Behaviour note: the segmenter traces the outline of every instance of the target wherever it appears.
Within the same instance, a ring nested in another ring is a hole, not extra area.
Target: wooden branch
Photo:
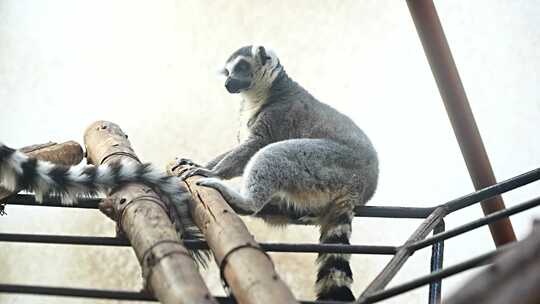
[[[52,142],[28,146],[18,150],[28,155],[29,157],[52,162],[56,164],[71,166],[80,163],[83,157],[83,151],[81,146],[76,141],[70,141],[59,144]],[[22,190],[10,191],[4,188],[0,187],[0,200],[17,193]]]
[[[447,300],[443,302],[446,304],[465,304],[472,303],[495,304],[517,303],[524,304],[535,304],[540,303],[540,264],[540,220],[535,220],[533,224],[533,229],[527,238],[513,245],[511,249],[504,252],[495,259],[494,263],[481,273],[473,278]]]
[[[44,144],[40,144],[28,146],[20,149],[20,151],[24,153],[33,158],[49,161],[58,164],[62,165],[69,166],[75,165],[81,162],[83,157],[83,153],[82,148],[79,143],[73,141],[70,141],[59,144],[53,142],[49,142]]]
[[[213,189],[198,186],[194,183],[201,177],[194,176],[189,178],[185,182],[194,199],[190,201],[190,210],[195,222],[204,234],[209,247],[213,253],[216,261],[220,268],[223,277],[231,289],[236,300],[241,304],[262,303],[297,303],[292,293],[276,272],[273,262],[254,239],[243,222],[217,191]],[[168,170],[170,174],[178,175],[189,167],[184,165],[177,168],[171,166]]]
[[[168,206],[162,202],[156,193],[146,185],[138,184],[129,184],[114,191],[104,203],[105,207],[113,210],[118,224],[129,240],[141,265],[146,285],[162,303],[207,304],[217,304],[216,300],[211,296],[192,258],[178,236],[168,214]],[[94,164],[103,164],[121,160],[139,162],[126,136],[118,126],[110,122],[98,121],[89,126],[84,135],[89,161]]]

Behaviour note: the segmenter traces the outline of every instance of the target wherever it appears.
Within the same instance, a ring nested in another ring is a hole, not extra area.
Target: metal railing
[[[452,200],[432,208],[377,207],[373,206],[358,207],[354,214],[359,217],[407,218],[425,218],[408,240],[401,246],[379,246],[361,245],[261,243],[261,247],[269,252],[310,253],[335,253],[393,255],[392,259],[375,279],[358,298],[357,303],[375,303],[425,285],[429,285],[428,303],[433,304],[440,303],[441,299],[442,279],[461,272],[488,263],[495,255],[513,245],[505,245],[496,250],[443,269],[444,241],[459,235],[540,205],[540,197],[530,200],[496,212],[479,219],[445,231],[444,218],[448,214],[533,182],[540,179],[540,168],[498,183],[494,185]],[[4,284],[0,284],[0,292],[10,293],[34,294],[124,300],[139,300],[156,301],[153,297],[143,293],[122,291],[40,286]],[[103,246],[131,246],[126,238],[108,237],[78,236],[30,234],[0,233],[0,242],[13,242]],[[432,245],[431,274],[385,289],[387,285],[414,252]],[[33,195],[19,194],[5,200],[6,205],[36,206],[97,209],[100,199],[81,199],[78,205],[62,206],[59,197],[47,197],[42,204],[36,203]],[[206,242],[186,240],[185,247],[192,249],[208,249]],[[234,303],[231,297],[216,297],[220,303]],[[340,303],[329,301],[302,301],[302,303]],[[261,215],[275,214],[276,210],[268,210]],[[434,236],[426,238],[432,231]]]

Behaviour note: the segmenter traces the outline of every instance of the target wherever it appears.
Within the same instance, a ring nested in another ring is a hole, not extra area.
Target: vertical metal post
[[[433,0],[407,0],[408,6],[439,90],[463,156],[475,189],[481,189],[496,183],[495,177],[465,92],[434,5]],[[489,225],[490,230],[494,241],[497,246],[516,240],[510,219],[503,219]],[[482,202],[482,208],[485,215],[505,208],[503,199],[499,196]]]
[[[431,258],[430,269],[431,273],[443,269],[444,245],[444,241],[440,241],[432,245],[432,254]],[[439,280],[432,282],[429,287],[429,295],[428,304],[440,304],[441,302],[442,281],[440,278]],[[434,235],[445,231],[445,225],[444,220],[441,220],[434,229],[433,234]]]
[[[370,296],[385,289],[385,288],[409,258],[414,252],[416,251],[409,246],[418,241],[423,239],[435,229],[447,213],[447,209],[443,206],[439,206],[427,217],[413,233],[404,244],[404,245],[400,247],[396,253],[388,263],[372,282],[368,286],[357,299],[356,303],[367,303]]]

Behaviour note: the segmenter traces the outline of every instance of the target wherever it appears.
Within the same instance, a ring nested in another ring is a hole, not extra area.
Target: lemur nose
[[[231,93],[239,93],[241,89],[245,89],[249,87],[250,83],[249,81],[237,79],[229,77],[225,82],[225,86],[228,92]]]

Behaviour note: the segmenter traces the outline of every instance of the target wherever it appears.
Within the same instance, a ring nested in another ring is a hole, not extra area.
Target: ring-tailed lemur
[[[127,183],[143,183],[157,191],[162,197],[175,205],[172,211],[178,212],[178,216],[175,220],[175,226],[180,236],[184,239],[201,239],[201,233],[192,221],[186,202],[186,196],[190,196],[186,189],[182,186],[183,182],[180,178],[168,175],[154,168],[149,164],[143,164],[123,161],[97,166],[90,165],[84,166],[69,166],[57,165],[50,162],[30,158],[23,153],[9,147],[0,142],[0,185],[11,191],[17,189],[35,192],[36,201],[41,202],[46,194],[61,195],[63,204],[76,204],[77,197],[85,197],[96,196],[99,192],[108,194],[110,190]],[[207,252],[192,251],[192,255],[201,265],[205,265]]]
[[[260,46],[247,46],[239,49],[228,58],[223,72],[226,77],[225,88],[231,93],[239,93],[242,97],[242,117],[247,128],[247,137],[239,146],[217,157],[204,167],[194,168],[181,177],[186,178],[193,175],[202,175],[208,177],[198,180],[200,185],[214,188],[220,192],[228,202],[240,208],[256,213],[269,204],[285,211],[293,209],[317,213],[316,223],[320,226],[320,242],[328,244],[349,244],[354,207],[365,204],[374,194],[378,178],[378,160],[376,152],[367,136],[351,119],[325,104],[320,102],[288,76],[274,53]],[[352,280],[348,254],[319,254],[317,259],[319,267],[316,286],[318,299],[355,300],[350,288]],[[243,183],[240,194],[218,179],[229,179],[243,174]]]

